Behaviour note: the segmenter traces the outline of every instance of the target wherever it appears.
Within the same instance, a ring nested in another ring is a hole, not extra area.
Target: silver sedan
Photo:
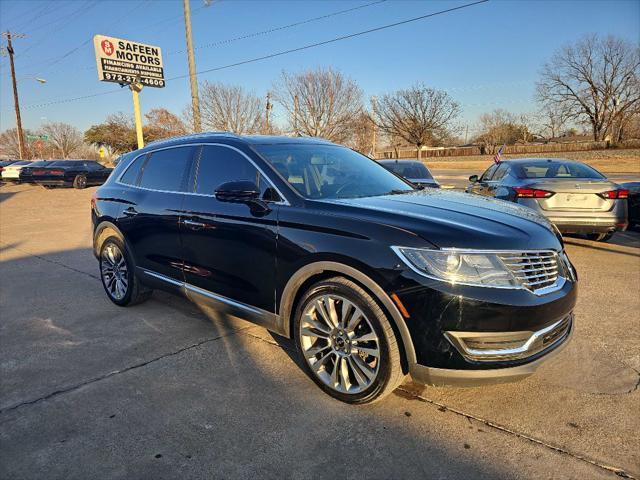
[[[625,230],[628,224],[627,215],[627,205],[628,191],[607,179],[603,174],[583,163],[564,159],[513,159],[494,164],[480,176],[472,175],[469,179],[471,183],[465,191],[510,201],[532,208],[549,218],[562,233],[584,233],[592,240],[607,241],[616,230]]]

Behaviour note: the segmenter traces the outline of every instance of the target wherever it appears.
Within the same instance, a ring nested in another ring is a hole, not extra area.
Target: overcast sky
[[[282,70],[297,71],[320,66],[333,66],[358,82],[367,97],[412,85],[417,81],[446,90],[463,106],[463,121],[471,126],[480,114],[500,107],[515,112],[535,111],[534,86],[539,69],[557,48],[588,33],[615,34],[637,43],[640,38],[640,1],[501,1],[493,1],[335,43],[248,64],[201,74],[198,79],[239,84],[263,97]],[[68,122],[83,130],[117,111],[132,112],[131,93],[115,84],[97,81],[92,36],[98,33],[160,46],[163,50],[166,78],[188,73],[181,0],[88,0],[28,1],[0,0],[0,28],[27,35],[13,42],[24,128],[36,129],[48,121]],[[206,7],[203,0],[191,0],[194,43],[198,71],[210,69],[330,39],[469,3],[457,1],[319,1],[219,0]],[[140,97],[143,111],[162,106],[179,114],[190,101],[188,78],[170,81],[164,89],[145,88]],[[7,56],[0,57],[0,130],[16,126]],[[364,8],[252,37],[225,43],[220,42],[360,6]],[[33,76],[48,80],[43,86]],[[106,95],[77,98],[102,93]]]

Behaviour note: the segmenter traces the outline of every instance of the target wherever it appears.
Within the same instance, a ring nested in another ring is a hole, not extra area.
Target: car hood
[[[510,202],[465,193],[434,189],[427,189],[409,193],[362,198],[329,200],[331,204],[354,208],[349,214],[363,216],[381,223],[389,224],[413,232],[439,248],[455,248],[512,250],[549,249],[560,250],[562,246],[561,237],[547,219],[533,210]]]

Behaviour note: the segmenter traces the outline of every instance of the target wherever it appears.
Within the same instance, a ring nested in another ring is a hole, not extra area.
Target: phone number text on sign
[[[116,74],[105,72],[104,75],[104,80],[116,82],[121,83],[132,83],[136,81],[136,77],[130,75]],[[164,80],[158,79],[152,79],[144,77],[139,79],[140,83],[147,86],[164,87],[165,83]]]

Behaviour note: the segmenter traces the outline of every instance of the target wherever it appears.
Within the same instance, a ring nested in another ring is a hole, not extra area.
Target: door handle
[[[123,211],[123,215],[130,217],[136,216],[138,214],[137,210],[133,207],[129,207]]]
[[[182,220],[182,224],[192,229],[193,230],[198,230],[207,226],[203,223],[190,220]]]

